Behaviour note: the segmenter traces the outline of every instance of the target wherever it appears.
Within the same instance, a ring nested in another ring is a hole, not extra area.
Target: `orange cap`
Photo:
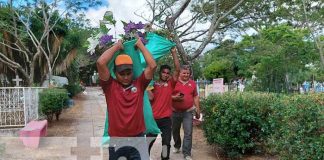
[[[131,69],[132,71],[133,63],[133,62],[130,56],[125,54],[120,54],[122,55],[118,55],[115,60],[116,71],[119,72],[124,71],[122,70]]]
[[[117,66],[127,64],[131,64],[132,66],[133,62],[130,56],[125,54],[120,54],[122,55],[118,55],[115,60],[115,65]]]

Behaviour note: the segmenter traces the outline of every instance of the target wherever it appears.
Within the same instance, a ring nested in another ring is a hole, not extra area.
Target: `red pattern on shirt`
[[[129,89],[124,89],[122,85],[116,80],[111,77],[108,81],[101,81],[101,85],[103,90],[105,94],[107,106],[109,123],[109,127],[108,132],[110,136],[115,137],[126,137],[135,136],[144,132],[145,130],[145,126],[143,110],[143,100],[144,92],[150,81],[145,78],[144,74],[144,73],[140,76],[132,82],[132,87],[127,88]]]
[[[185,111],[190,108],[193,107],[194,101],[194,96],[195,98],[198,94],[196,86],[196,84],[193,80],[189,80],[187,83],[183,83],[179,81],[177,82],[175,87],[173,91],[173,95],[175,95],[179,93],[180,92],[184,94],[183,101],[177,102],[179,101],[173,101],[173,109],[180,112]]]

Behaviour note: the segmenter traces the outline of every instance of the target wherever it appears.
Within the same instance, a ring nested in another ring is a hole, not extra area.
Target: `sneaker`
[[[185,160],[192,160],[191,156],[185,156]]]
[[[180,153],[180,149],[178,148],[174,148],[173,151],[173,153]]]

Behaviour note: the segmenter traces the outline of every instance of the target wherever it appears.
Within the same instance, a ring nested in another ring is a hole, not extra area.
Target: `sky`
[[[102,20],[102,18],[106,11],[112,11],[115,19],[117,22],[116,27],[117,35],[124,32],[123,30],[123,26],[121,22],[121,20],[128,22],[129,21],[137,22],[141,21],[144,23],[145,21],[141,18],[135,15],[134,12],[145,11],[146,5],[146,1],[144,0],[103,0],[104,4],[99,7],[90,9],[86,12],[87,17],[91,20],[91,25],[97,27],[99,26],[99,20]],[[113,29],[112,29],[111,33],[114,33]],[[147,13],[149,13],[149,10],[146,10]]]
[[[112,28],[109,34],[114,35],[115,35],[115,30],[116,28],[116,31],[117,35],[122,34],[124,33],[123,26],[121,22],[121,20],[128,22],[130,21],[137,22],[141,21],[141,22],[145,23],[145,20],[138,16],[134,14],[135,12],[139,14],[143,14],[148,16],[152,13],[151,12],[146,4],[146,0],[101,0],[103,4],[94,8],[91,8],[86,11],[86,17],[90,20],[90,24],[94,27],[98,27],[99,23],[106,11],[112,11],[112,12],[117,23],[115,28],[113,26],[107,26]],[[189,10],[188,9],[183,12],[183,13],[179,19],[184,22],[187,19],[191,18],[190,14],[191,14]],[[203,52],[205,52],[211,49],[215,48],[215,45],[209,44],[205,49]],[[205,25],[197,25],[196,28],[200,30],[209,26],[208,24],[203,24]],[[183,45],[186,46],[197,46],[200,44],[194,43],[187,43]],[[15,2],[26,2],[29,0],[15,0]],[[228,39],[231,37],[226,35],[224,39]],[[3,2],[7,0],[5,0],[0,0],[0,2]],[[182,2],[178,1],[178,4]],[[51,0],[46,0],[49,1],[53,1]]]
[[[134,14],[135,12],[139,14],[150,15],[150,12],[151,13],[146,4],[146,0],[103,0],[104,4],[99,7],[91,9],[89,9],[86,13],[87,17],[91,20],[91,25],[96,27],[99,26],[99,21],[103,19],[102,18],[105,12],[108,11],[112,11],[115,19],[117,21],[116,28],[117,35],[120,34],[124,33],[123,26],[121,22],[121,20],[128,22],[129,21],[137,22],[142,21],[144,24],[145,20],[138,16]],[[180,19],[184,21],[189,18],[190,18],[190,14],[189,10],[185,10]],[[216,47],[215,46],[210,44],[205,48],[204,52],[205,52]],[[188,46],[198,46],[197,44],[189,43],[184,45],[185,47]],[[108,33],[114,35],[114,29],[112,26],[112,30]],[[200,27],[205,27],[203,26],[197,26]]]

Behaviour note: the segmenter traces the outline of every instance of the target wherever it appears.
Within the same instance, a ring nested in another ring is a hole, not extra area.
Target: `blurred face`
[[[168,69],[163,69],[160,73],[160,80],[163,81],[167,81],[170,77],[170,70]]]
[[[117,81],[121,83],[122,85],[126,86],[130,85],[132,81],[133,73],[131,69],[127,69],[125,70],[124,70],[120,72],[116,72],[116,77]]]
[[[181,81],[188,81],[190,77],[190,70],[188,69],[182,69],[181,68],[179,77]]]

